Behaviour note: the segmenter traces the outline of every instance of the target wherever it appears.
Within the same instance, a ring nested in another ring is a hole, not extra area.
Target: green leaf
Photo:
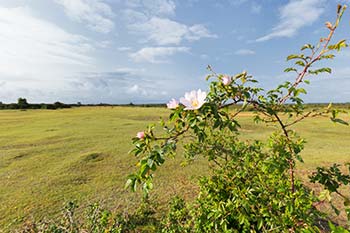
[[[331,203],[331,207],[336,214],[338,217],[340,213],[339,209],[338,209],[332,204]]]
[[[331,74],[332,71],[331,68],[325,67],[326,68],[322,68],[315,70],[309,70],[310,75],[311,74],[315,74],[316,75],[320,73],[326,73],[324,72]]]
[[[302,55],[292,54],[293,55],[289,55],[286,60],[288,61],[294,59],[299,59],[297,58],[301,59],[305,57],[304,56],[302,53]]]
[[[344,202],[344,206],[350,206],[350,200],[347,198],[345,198]]]
[[[335,123],[337,123],[345,125],[349,125],[349,123],[341,119],[337,118],[331,118],[331,120]]]
[[[297,72],[297,69],[290,67],[288,68],[287,68],[283,71],[285,72],[289,72],[293,71]]]
[[[133,181],[133,180],[129,178],[125,184],[125,188],[128,188],[131,184]]]
[[[332,54],[328,54],[326,55],[322,55],[320,58],[320,60],[325,59],[332,59],[336,56]]]
[[[344,48],[348,46],[346,43],[346,40],[342,40],[337,43],[332,45],[330,45],[328,47],[328,49],[333,50],[335,50],[340,51],[342,47],[343,48]]]
[[[314,49],[314,46],[310,44],[304,44],[306,45],[302,46],[301,51],[305,50],[306,49],[312,49],[310,50]]]
[[[294,92],[294,96],[298,96],[300,93],[307,94],[306,90],[302,88],[297,88],[299,89],[295,89]]]
[[[148,159],[147,162],[148,165],[151,169],[153,167],[154,161],[153,159]]]
[[[299,60],[295,62],[295,64],[300,66],[305,67],[305,65],[306,65],[303,61]]]
[[[329,190],[323,190],[319,195],[319,197],[317,197],[321,200],[319,201],[326,201],[324,200],[331,201],[332,198],[331,197]]]

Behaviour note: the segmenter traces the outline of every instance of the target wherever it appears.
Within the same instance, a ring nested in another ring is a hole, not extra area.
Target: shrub
[[[153,173],[166,161],[167,157],[175,155],[179,142],[183,142],[185,151],[184,155],[186,159],[192,161],[198,156],[206,156],[213,169],[213,175],[200,178],[200,192],[195,203],[187,210],[179,199],[172,205],[165,229],[171,232],[189,231],[198,232],[258,232],[262,231],[285,232],[314,232],[319,230],[315,223],[322,215],[312,206],[317,199],[310,190],[305,187],[302,182],[295,177],[295,165],[297,161],[303,162],[300,153],[304,147],[305,142],[291,127],[309,117],[328,116],[334,123],[349,124],[339,117],[340,110],[333,109],[331,105],[323,109],[306,109],[302,97],[307,91],[299,85],[309,83],[308,76],[332,72],[329,67],[315,68],[315,64],[320,61],[334,58],[333,51],[338,51],[347,46],[345,39],[334,44],[330,42],[347,6],[338,6],[335,24],[326,23],[329,33],[327,37],[321,39],[317,45],[305,44],[301,49],[301,53],[289,55],[287,61],[293,62],[293,66],[285,69],[285,72],[296,72],[295,81],[288,81],[267,92],[259,88],[256,80],[246,72],[233,75],[218,74],[208,67],[211,73],[206,79],[214,79],[210,84],[208,93],[198,90],[187,93],[179,101],[172,99],[167,105],[172,111],[167,122],[161,121],[160,124],[164,130],[162,134],[156,131],[154,125],[150,125],[145,131],[139,131],[133,141],[135,147],[130,153],[139,158],[138,170],[129,176],[126,185],[135,191],[140,184],[146,198],[153,187]],[[248,109],[254,111],[254,122],[275,126],[275,130],[267,140],[245,140],[240,135],[240,125],[238,116]],[[174,210],[175,205],[180,210]]]

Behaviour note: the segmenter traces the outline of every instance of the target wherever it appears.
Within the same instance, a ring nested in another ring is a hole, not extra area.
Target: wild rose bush
[[[320,61],[335,58],[334,53],[347,46],[346,41],[341,40],[333,44],[331,40],[346,8],[345,6],[338,6],[335,23],[326,22],[326,26],[329,30],[328,36],[320,39],[318,45],[305,44],[301,49],[301,53],[288,56],[287,61],[293,62],[293,66],[285,69],[285,72],[295,72],[296,76],[295,81],[282,83],[275,89],[264,91],[253,77],[244,72],[232,76],[215,73],[209,66],[211,74],[206,78],[211,80],[208,93],[198,90],[187,93],[179,100],[172,99],[166,106],[172,111],[167,122],[160,123],[164,130],[162,134],[156,134],[154,126],[150,126],[144,131],[139,132],[133,140],[135,148],[130,152],[139,158],[138,170],[129,176],[126,186],[135,191],[139,185],[147,198],[153,187],[153,174],[170,156],[174,156],[179,142],[184,142],[184,157],[190,161],[200,155],[207,158],[213,170],[213,176],[200,178],[200,192],[195,202],[185,208],[189,208],[182,220],[176,222],[176,227],[170,225],[174,219],[165,226],[164,231],[175,232],[257,232],[261,231],[284,232],[318,232],[319,228],[316,223],[323,215],[313,206],[319,199],[294,175],[296,161],[303,161],[300,153],[304,147],[305,141],[291,127],[309,117],[328,116],[336,123],[349,124],[337,116],[341,111],[332,109],[331,105],[324,109],[306,110],[302,97],[307,91],[300,84],[309,84],[308,77],[322,73],[331,73],[331,68],[316,68],[315,64]],[[240,135],[239,115],[249,108],[254,110],[253,120],[257,123],[262,123],[275,126],[276,130],[265,140],[244,140]],[[320,175],[312,180],[321,181]],[[190,142],[183,140],[189,137],[193,138]],[[333,178],[328,174],[328,179]]]

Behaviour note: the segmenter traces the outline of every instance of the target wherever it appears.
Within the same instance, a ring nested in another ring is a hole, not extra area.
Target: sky
[[[291,65],[286,62],[286,56],[299,51],[300,47],[306,43],[316,43],[328,34],[325,21],[334,21],[338,2],[350,4],[350,0],[0,0],[0,101],[7,103],[16,102],[19,97],[27,98],[28,102],[35,103],[60,101],[67,103],[109,103],[113,104],[138,103],[163,103],[172,98],[179,98],[186,92],[195,89],[208,90],[208,82],[204,81],[208,72],[206,68],[209,64],[218,73],[233,75],[245,70],[259,81],[259,85],[266,89],[273,88],[286,80],[293,80],[293,76],[282,71]],[[305,87],[309,93],[305,98],[305,102],[350,102],[350,49],[347,48],[325,64],[333,69],[332,74],[311,77],[311,84]],[[346,12],[334,40],[350,39],[350,7]]]

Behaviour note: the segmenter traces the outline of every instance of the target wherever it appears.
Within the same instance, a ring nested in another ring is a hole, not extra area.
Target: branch
[[[313,50],[311,57],[310,58],[311,61],[306,63],[302,71],[303,72],[300,72],[296,78],[294,83],[291,87],[286,95],[280,99],[279,104],[283,104],[288,100],[292,93],[294,88],[296,88],[303,80],[303,79],[307,73],[312,64],[319,60],[320,60],[321,56],[329,51],[329,49],[327,49],[329,43],[332,38],[341,18],[343,13],[346,8],[346,6],[342,7],[342,11],[338,12],[337,18],[334,26],[326,26],[328,27],[330,31],[328,37],[324,39],[321,39],[321,42],[325,41],[325,42],[320,53],[316,56],[318,57],[313,58],[315,54]]]

